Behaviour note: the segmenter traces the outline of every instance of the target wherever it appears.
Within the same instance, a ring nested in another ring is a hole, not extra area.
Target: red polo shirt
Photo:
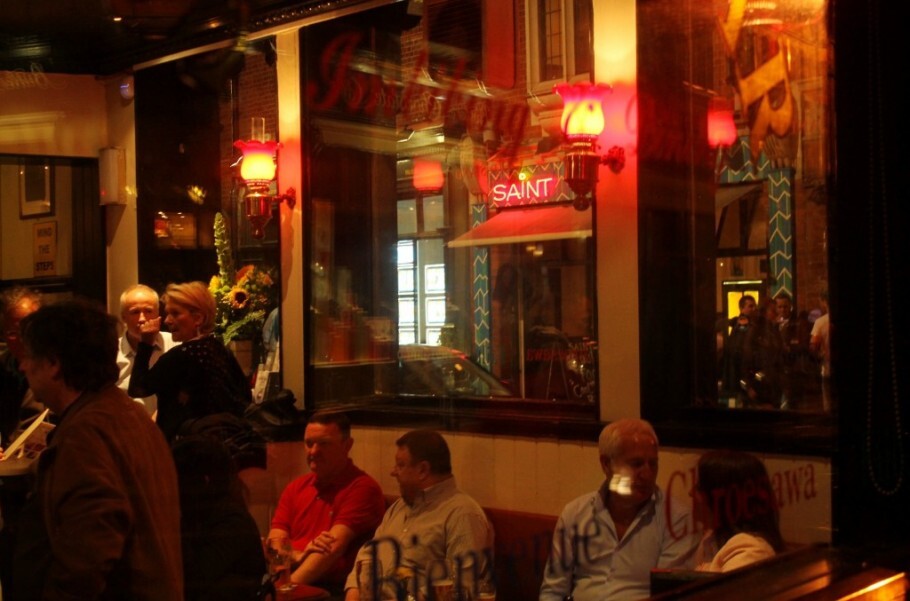
[[[317,483],[315,474],[309,473],[292,481],[283,491],[270,526],[288,532],[294,548],[302,551],[316,536],[337,524],[346,525],[354,531],[355,536],[342,557],[323,577],[322,581],[329,583],[343,582],[352,568],[358,549],[367,541],[371,539],[385,512],[385,500],[380,486],[374,479],[358,468],[349,460],[347,466],[332,483]]]

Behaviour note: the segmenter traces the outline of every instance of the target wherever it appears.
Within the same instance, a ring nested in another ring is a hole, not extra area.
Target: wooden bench
[[[556,516],[492,508],[484,508],[494,530],[494,560],[497,583],[497,599],[512,601],[533,601],[539,598],[540,586],[550,551],[552,538],[557,520]]]

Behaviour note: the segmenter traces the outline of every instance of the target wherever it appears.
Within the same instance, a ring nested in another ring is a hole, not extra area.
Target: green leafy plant
[[[268,315],[277,305],[277,291],[272,271],[251,263],[235,270],[230,240],[223,214],[219,212],[215,215],[214,230],[215,244],[219,273],[211,278],[209,288],[216,301],[215,333],[227,344],[234,340],[259,340],[263,325]]]

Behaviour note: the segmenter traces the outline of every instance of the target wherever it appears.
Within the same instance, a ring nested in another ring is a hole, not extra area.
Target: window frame
[[[669,237],[654,251],[661,262],[660,276],[671,272],[684,281],[684,286],[676,286],[676,280],[646,281],[640,285],[641,303],[639,317],[642,344],[648,339],[646,325],[674,323],[658,341],[672,340],[671,349],[659,345],[640,348],[638,363],[643,366],[649,362],[660,363],[661,353],[669,353],[684,359],[674,367],[675,377],[665,378],[643,371],[640,378],[641,415],[654,423],[664,445],[686,447],[725,446],[750,450],[829,456],[834,452],[834,420],[832,416],[810,416],[746,410],[728,411],[713,407],[699,407],[692,402],[697,398],[695,381],[689,375],[696,360],[687,327],[693,311],[691,300],[691,263],[700,255],[693,251],[680,257],[679,248],[688,248],[693,243],[685,235],[692,229],[706,226],[693,212],[661,216],[662,206],[639,206],[639,232],[649,232],[648,227],[681,232],[680,237]],[[369,399],[359,403],[322,401],[318,408],[344,410],[350,414],[355,423],[400,427],[427,427],[478,433],[557,438],[567,440],[594,440],[605,422],[604,415],[580,405],[561,405],[524,399],[488,401],[426,397],[388,402],[382,399]],[[537,36],[528,36],[528,91],[551,93],[553,81],[531,83],[540,47],[530,42]],[[666,311],[667,298],[681,299],[670,312]],[[526,16],[528,31],[532,31],[532,18],[529,1]],[[640,265],[648,264],[647,255],[639,248]],[[799,428],[799,438],[789,435],[795,428]],[[713,213],[707,231],[713,233]],[[686,194],[698,194],[697,190],[687,190]],[[573,36],[566,35],[564,47]],[[685,174],[679,181],[687,181]],[[713,234],[704,239],[713,240]]]
[[[561,14],[562,35],[563,77],[555,79],[541,79],[539,75],[541,68],[540,61],[541,43],[536,34],[540,27],[540,18],[538,6],[542,0],[525,0],[526,30],[527,49],[526,54],[526,74],[528,89],[531,96],[544,96],[553,95],[553,88],[555,84],[564,81],[572,81],[590,79],[590,72],[576,73],[575,69],[576,61],[574,44],[568,42],[574,40],[575,22],[574,0],[554,0],[561,3],[562,7]]]

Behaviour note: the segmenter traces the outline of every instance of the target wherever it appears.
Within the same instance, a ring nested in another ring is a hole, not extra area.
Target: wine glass
[[[276,589],[280,591],[285,592],[292,590],[296,585],[290,581],[290,575],[292,547],[290,540],[287,536],[274,536],[266,539],[264,543],[264,548],[265,554],[268,564],[269,572],[276,584]]]

